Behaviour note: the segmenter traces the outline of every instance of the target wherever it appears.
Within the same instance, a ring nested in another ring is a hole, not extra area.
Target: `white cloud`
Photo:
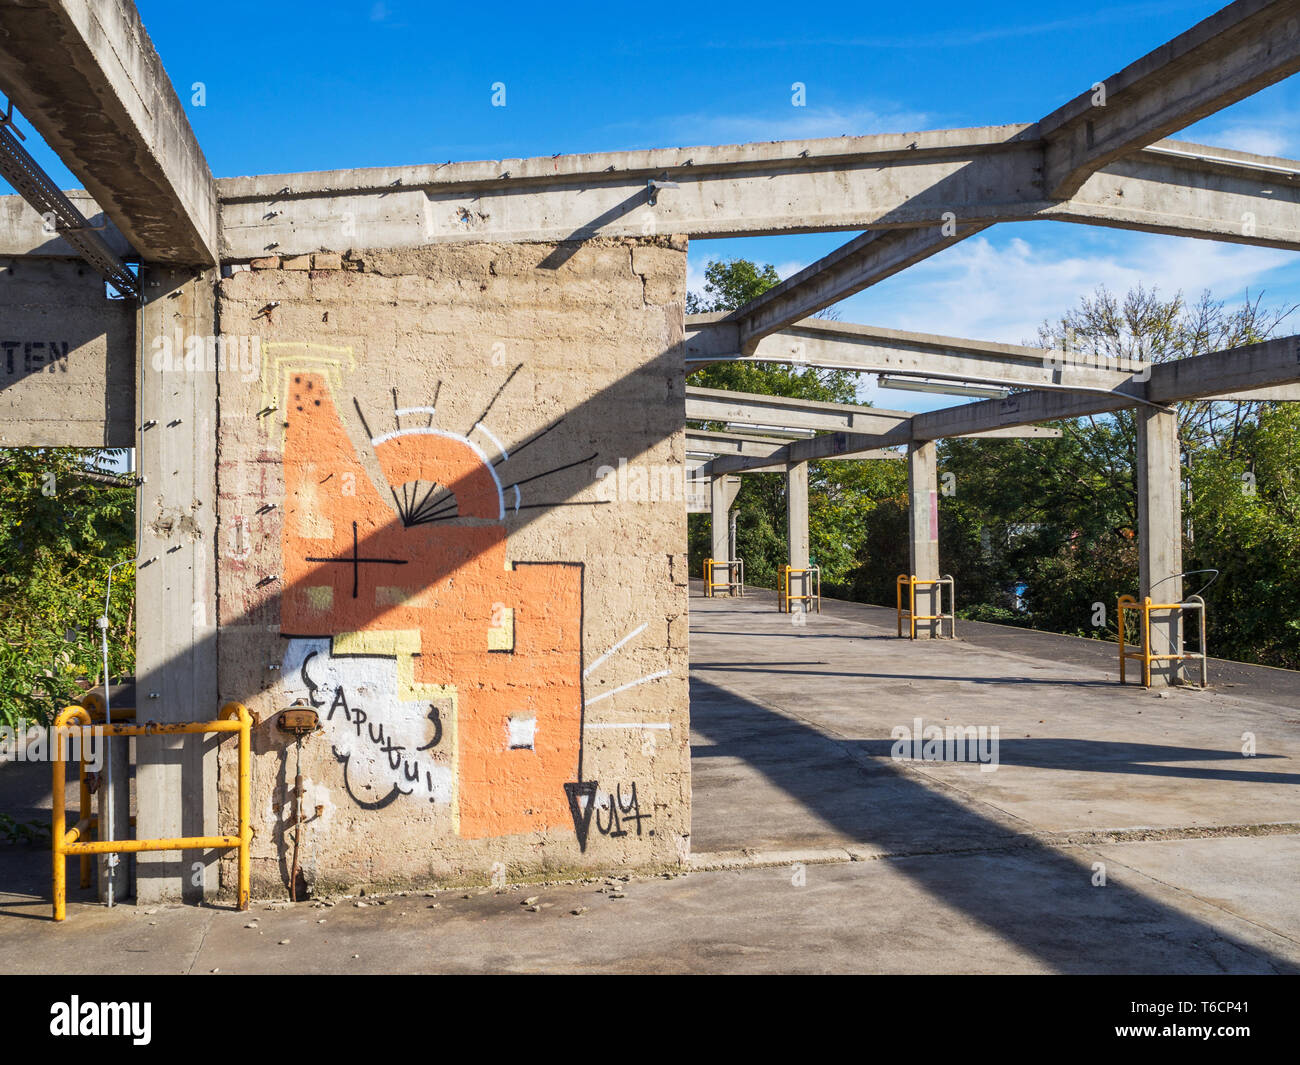
[[[841,320],[907,330],[1012,343],[1034,343],[1039,325],[1077,306],[1081,296],[1092,295],[1101,284],[1119,296],[1140,284],[1169,297],[1180,291],[1191,300],[1208,288],[1215,298],[1235,302],[1249,289],[1253,295],[1263,291],[1267,305],[1300,303],[1300,258],[1287,251],[1170,236],[1108,230],[1062,223],[1036,222],[1005,225],[972,237],[834,306]],[[922,411],[970,401],[961,397],[907,393],[878,388],[873,375],[862,376],[858,396],[884,408]],[[806,259],[781,259],[776,270],[785,279],[817,258],[817,249],[809,248]],[[709,257],[690,264],[687,284],[696,291],[701,290]],[[744,249],[727,244],[726,253],[745,255]],[[776,260],[758,249],[758,262]]]
[[[1292,137],[1277,126],[1238,125],[1221,129],[1215,137],[1215,146],[1263,155],[1287,158],[1292,156]]]
[[[1233,299],[1249,287],[1255,290],[1268,277],[1271,290],[1281,285],[1294,296],[1300,273],[1294,269],[1283,274],[1274,273],[1296,262],[1294,255],[1285,251],[1154,235],[1121,234],[1087,241],[1074,252],[1066,241],[976,236],[839,305],[843,319],[891,327],[1013,343],[1032,342],[1041,323],[1077,306],[1080,297],[1092,293],[1101,285],[1120,295],[1140,284],[1169,296],[1179,291],[1192,299],[1208,288],[1217,298]],[[1059,237],[1069,233],[1070,226],[1052,227]]]

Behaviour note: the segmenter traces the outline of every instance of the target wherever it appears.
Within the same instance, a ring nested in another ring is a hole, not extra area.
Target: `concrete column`
[[[1176,575],[1182,572],[1181,472],[1177,414],[1144,406],[1136,409],[1139,537],[1139,600],[1148,595],[1156,602],[1180,602],[1183,595],[1182,578]],[[1182,653],[1181,625],[1177,614],[1161,613],[1153,616],[1151,635],[1153,653]],[[1182,673],[1178,663],[1155,663],[1152,667],[1152,686],[1167,686],[1178,683]]]
[[[710,481],[711,516],[710,521],[710,557],[720,561],[729,559],[728,530],[728,513],[733,496],[728,491],[727,477],[713,477]]]
[[[788,563],[793,568],[804,568],[808,566],[810,557],[809,538],[809,506],[807,461],[788,465],[786,475],[787,503]]]
[[[144,302],[136,318],[141,360],[137,407],[137,460],[140,477],[140,562],[137,569],[137,714],[140,721],[210,720],[218,714],[215,624],[217,372],[209,365],[203,340],[189,349],[196,356],[186,363],[186,341],[214,335],[213,274],[164,268],[142,270]],[[137,739],[137,836],[166,838],[217,834],[216,744],[212,735]],[[140,853],[136,866],[137,898],[143,904],[180,899],[195,900],[217,892],[217,854],[210,851]]]
[[[792,568],[801,569],[808,567],[810,557],[809,532],[808,462],[788,464],[786,472],[788,563]],[[795,579],[790,587],[793,594],[806,594],[805,580]],[[807,603],[794,604],[794,609],[806,609]]]
[[[920,578],[931,579],[939,576],[938,521],[937,445],[933,441],[909,444],[907,459],[908,463],[910,497],[909,516],[909,555],[910,573]],[[934,615],[938,613],[937,589],[932,586],[917,588],[915,613],[923,615]],[[939,622],[919,622],[916,629],[917,638],[934,638],[939,632]]]

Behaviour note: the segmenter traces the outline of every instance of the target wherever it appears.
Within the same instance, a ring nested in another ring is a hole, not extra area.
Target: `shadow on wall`
[[[1091,868],[1060,850],[991,820],[931,788],[889,758],[891,740],[837,741],[801,722],[704,681],[692,677],[692,737],[694,758],[741,758],[841,835],[898,857],[891,868],[908,877],[949,911],[953,920],[976,920],[1008,944],[1062,973],[1197,972],[1300,972],[1295,964],[1110,879],[1104,888],[1093,887]],[[1220,769],[1190,775],[1183,767],[1135,766],[1133,761],[1239,757],[1217,752],[1153,746],[1063,741],[1001,744],[1006,762],[1056,769],[1163,773],[1178,776],[1206,775],[1295,785],[1293,774],[1236,774]],[[929,923],[942,923],[943,914],[935,913]]]
[[[591,496],[599,466],[617,466],[619,454],[601,454],[592,443],[611,439],[610,425],[622,423],[640,451],[669,439],[658,396],[683,404],[672,431],[684,426],[683,355],[677,343],[517,441],[475,432],[515,375],[508,372],[477,420],[462,432],[439,428],[430,407],[366,410],[323,374],[293,373],[283,411],[285,500],[278,550],[229,558],[227,537],[249,536],[254,520],[272,513],[273,504],[220,529],[222,638],[241,628],[279,633],[285,655],[284,675],[269,678],[261,662],[231,662],[233,643],[223,651],[219,699],[249,702],[266,693],[299,690],[318,709],[348,794],[361,809],[380,809],[402,797],[455,805],[455,833],[466,840],[542,832],[575,840],[584,851],[598,801],[598,785],[584,761],[584,563],[567,557],[507,561],[507,540],[545,514],[580,506],[598,529],[609,501]],[[349,704],[346,689],[365,695],[381,687],[399,695],[388,718]],[[212,856],[187,853],[143,872],[169,878]],[[212,634],[162,668],[177,669],[216,653]],[[254,756],[284,749],[286,739],[265,727],[254,731]],[[283,821],[276,821],[273,838],[284,851]],[[255,825],[267,815],[255,802]]]

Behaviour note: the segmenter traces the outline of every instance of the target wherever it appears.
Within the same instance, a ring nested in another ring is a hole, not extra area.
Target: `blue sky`
[[[1198,0],[1081,4],[1076,0],[970,3],[521,4],[445,5],[405,0],[226,2],[216,8],[167,0],[136,0],[148,29],[183,102],[202,81],[206,105],[186,107],[214,174],[221,176],[984,125],[1032,121],[1223,6]],[[1121,292],[1138,282],[1194,296],[1206,288],[1231,301],[1263,290],[1267,303],[1300,303],[1300,258],[1286,252],[1039,221],[995,227],[839,305],[842,320],[1014,342],[1031,340],[1039,321],[1059,314],[1101,283]],[[1177,134],[1181,139],[1300,157],[1300,79],[1294,77]],[[773,263],[786,276],[850,238],[840,234],[693,242],[689,278],[696,288],[709,258],[737,256]],[[955,400],[868,388],[862,394],[884,406],[926,410]],[[35,153],[68,188],[80,184],[38,145]],[[507,107],[491,107],[492,83],[506,84]],[[791,84],[806,84],[806,107],[791,106]]]

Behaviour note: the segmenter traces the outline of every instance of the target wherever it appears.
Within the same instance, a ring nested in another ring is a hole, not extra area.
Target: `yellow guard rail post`
[[[51,843],[53,871],[53,919],[60,922],[66,918],[66,858],[74,854],[82,858],[82,886],[89,886],[89,856],[97,854],[199,849],[238,848],[238,909],[247,910],[249,902],[251,826],[250,738],[253,717],[246,707],[233,701],[224,705],[217,720],[185,723],[93,724],[85,707],[69,706],[59,713],[53,727],[53,805]],[[140,840],[83,840],[97,825],[97,818],[88,817],[89,793],[85,778],[85,736],[147,736],[238,732],[239,736],[239,760],[238,835]],[[81,783],[79,819],[71,829],[66,826],[65,792],[66,784],[66,736],[75,730],[80,733]]]
[[[744,564],[743,560],[717,560],[709,558],[704,560],[703,580],[704,584],[704,593],[706,597],[714,597],[716,589],[726,588],[729,594],[745,598]],[[715,581],[717,569],[725,567],[727,580],[723,581]]]
[[[1208,657],[1206,627],[1206,606],[1203,598],[1198,595],[1188,596],[1185,601],[1178,603],[1155,603],[1147,596],[1139,603],[1134,596],[1122,595],[1117,600],[1120,684],[1126,683],[1126,662],[1130,659],[1142,662],[1142,680],[1144,688],[1151,688],[1151,666],[1152,662],[1200,660],[1200,688],[1208,687]],[[1151,650],[1150,625],[1152,611],[1196,611],[1199,615],[1200,653],[1153,654]],[[1138,615],[1140,645],[1131,651],[1127,642],[1127,615],[1130,611]]]
[[[929,579],[922,579],[914,575],[900,574],[896,580],[897,602],[897,634],[900,639],[903,634],[903,622],[905,617],[909,619],[909,639],[916,640],[916,622],[934,620],[939,622],[937,637],[942,639],[942,624],[946,619],[950,625],[949,638],[955,638],[955,579],[950,575]],[[936,586],[936,602],[938,613],[934,615],[917,615],[916,610],[916,589],[918,585]],[[949,612],[944,613],[942,603],[942,587],[948,585],[950,601]],[[908,587],[908,605],[904,610],[904,586]]]
[[[820,567],[816,565],[801,569],[785,565],[781,569],[781,583],[778,589],[778,609],[783,612],[791,612],[793,601],[815,602],[817,613],[821,613]],[[791,589],[791,579],[797,576],[803,578],[805,595],[793,595]]]

